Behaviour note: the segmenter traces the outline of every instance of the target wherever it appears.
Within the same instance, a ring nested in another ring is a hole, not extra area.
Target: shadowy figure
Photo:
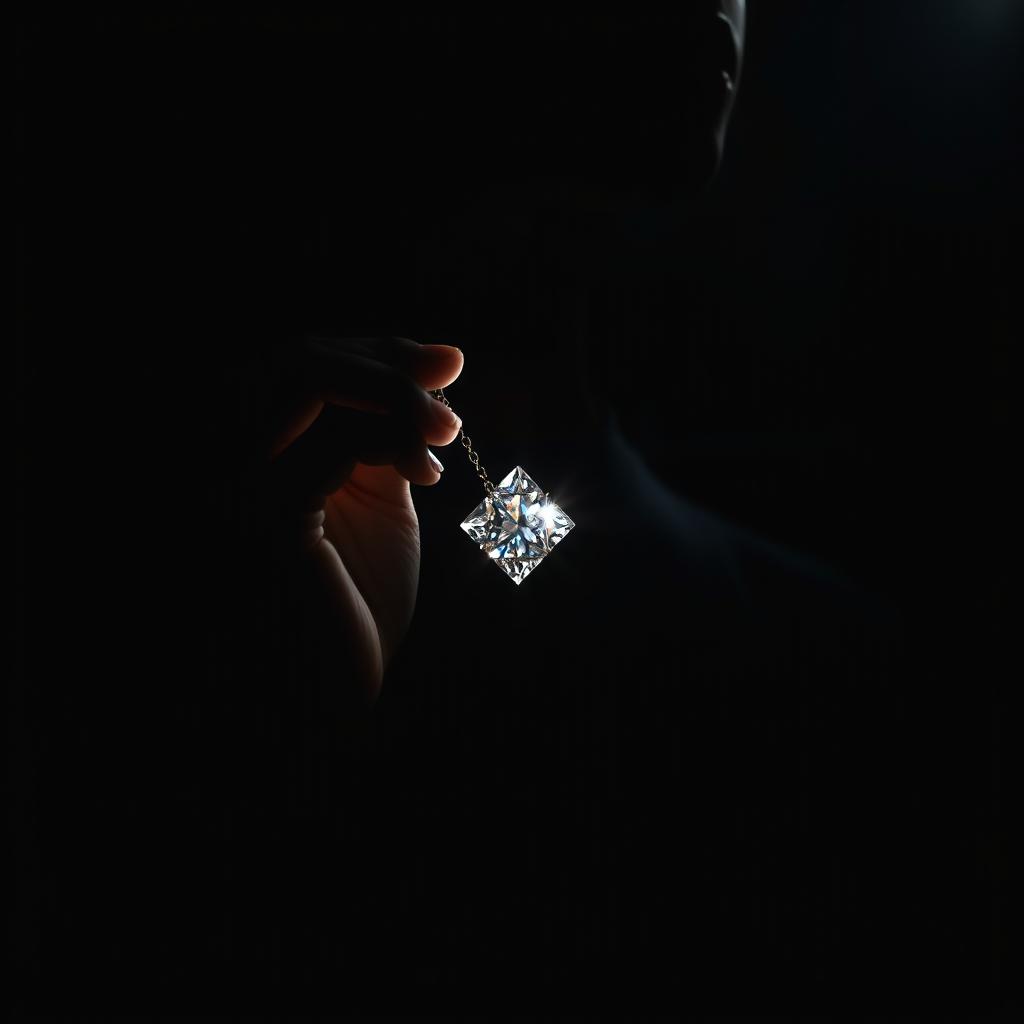
[[[28,976],[51,996],[64,983],[110,993],[145,985],[178,998],[227,981],[243,999],[276,985],[301,995],[398,1000],[422,988],[487,993],[505,1003],[551,985],[569,997],[849,985],[894,971],[907,926],[878,916],[903,877],[891,736],[899,720],[887,626],[870,601],[824,570],[701,511],[652,474],[617,422],[615,395],[664,370],[634,359],[629,339],[597,320],[601,290],[621,272],[624,224],[696,196],[716,171],[740,74],[746,11],[739,0],[707,1],[662,15],[358,15],[228,20],[188,15],[84,26],[39,22],[28,34],[29,67],[58,67],[58,82],[28,71],[38,111],[27,127],[36,198],[29,333],[61,347],[26,471],[30,494],[44,494],[58,465],[70,500],[41,513],[28,600],[30,684],[24,697],[34,821],[23,831],[34,880],[22,911]],[[497,573],[457,527],[483,496],[458,443],[459,423],[428,391],[445,385],[493,480],[522,464],[576,521],[576,529],[519,588]],[[610,364],[599,372],[587,338],[604,336]],[[76,163],[69,185],[49,157],[62,153]],[[37,339],[28,373],[47,361]],[[658,418],[671,445],[672,409]]]

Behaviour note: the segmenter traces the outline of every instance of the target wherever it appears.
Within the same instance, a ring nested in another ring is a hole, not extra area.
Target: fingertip
[[[459,437],[462,427],[462,421],[458,417],[453,421],[442,421],[439,417],[435,417],[432,421],[425,423],[422,429],[422,435],[427,444],[438,446],[448,446]]]
[[[428,343],[420,346],[421,350],[429,352],[437,352],[448,356],[455,355],[462,359],[464,355],[460,347],[439,343]]]
[[[446,386],[454,381],[462,372],[465,360],[464,353],[458,347],[442,344],[421,345],[421,351],[428,354],[427,365],[422,368],[425,379],[421,379],[420,383],[424,386],[433,388]]]
[[[442,470],[435,467],[441,464],[428,449],[424,448],[414,456],[404,458],[395,463],[395,469],[412,484],[420,486],[434,486],[441,478]]]
[[[421,474],[412,482],[420,486],[428,487],[432,487],[438,484],[442,478],[442,472],[431,470],[429,473]]]

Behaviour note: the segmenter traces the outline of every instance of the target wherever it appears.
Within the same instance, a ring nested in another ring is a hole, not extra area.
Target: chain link
[[[460,426],[461,443],[478,477],[483,483],[487,494],[491,495],[496,487],[490,480],[485,469],[480,463],[479,454],[473,449],[471,439]],[[444,388],[439,388],[432,391],[433,396],[450,410],[454,411],[444,392]]]

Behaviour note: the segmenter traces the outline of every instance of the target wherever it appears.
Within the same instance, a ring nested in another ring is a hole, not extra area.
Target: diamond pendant
[[[489,493],[476,509],[461,523],[461,528],[518,586],[573,528],[575,524],[558,505],[553,502],[521,467],[517,466],[505,476],[497,486],[490,485]]]
[[[506,475],[496,487],[490,480],[470,439],[460,427],[461,442],[478,477],[484,484],[487,496],[461,524],[461,528],[513,582],[519,585],[576,525],[521,467],[517,466]],[[435,398],[451,409],[443,387],[432,391]]]

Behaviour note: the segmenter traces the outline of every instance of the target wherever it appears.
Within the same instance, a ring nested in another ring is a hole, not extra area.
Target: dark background
[[[953,0],[917,3],[756,3],[750,12],[744,73],[721,173],[701,198],[637,215],[607,260],[609,286],[595,293],[589,312],[598,366],[622,337],[658,372],[613,382],[626,431],[671,486],[719,514],[824,560],[901,610],[914,653],[914,674],[904,682],[912,726],[907,745],[929,780],[916,807],[941,853],[932,912],[946,966],[956,963],[958,989],[986,1002],[999,986],[1003,863],[1000,822],[1009,545],[1011,346],[1019,337],[1020,13],[1012,3]],[[359,180],[354,164],[402,182],[430,155],[421,145],[398,164],[353,124],[336,133],[314,102],[295,113],[277,87],[290,70],[308,72],[307,89],[335,77],[333,44],[301,21],[215,21],[177,10],[165,17],[27,20],[19,34],[18,179],[19,325],[15,392],[22,519],[14,550],[25,614],[10,736],[21,916],[13,938],[22,952],[34,948],[40,885],[33,835],[33,781],[40,762],[62,765],[40,717],[37,683],[57,662],[89,687],[118,640],[118,624],[83,621],[68,647],[44,628],[48,611],[87,597],[103,580],[56,579],[53,545],[107,543],[113,518],[133,515],[130,486],[97,487],[92,455],[120,444],[146,486],[163,471],[131,448],[133,418],[200,445],[176,396],[198,387],[209,336],[236,328],[243,337],[293,324],[296,295],[314,295],[303,274],[343,270],[356,258],[331,245],[338,209],[312,198],[330,177]],[[437,342],[471,337],[478,324],[459,305],[458,268],[412,261],[406,272],[340,310],[316,308],[307,326],[387,330]],[[367,90],[389,88],[364,54],[351,56]],[[286,268],[262,259],[269,242],[297,252]],[[207,298],[175,302],[177,276]],[[161,252],[150,241],[173,225],[176,244]],[[265,173],[247,176],[241,168],[254,157]],[[262,295],[259,311],[245,304],[254,287]]]

